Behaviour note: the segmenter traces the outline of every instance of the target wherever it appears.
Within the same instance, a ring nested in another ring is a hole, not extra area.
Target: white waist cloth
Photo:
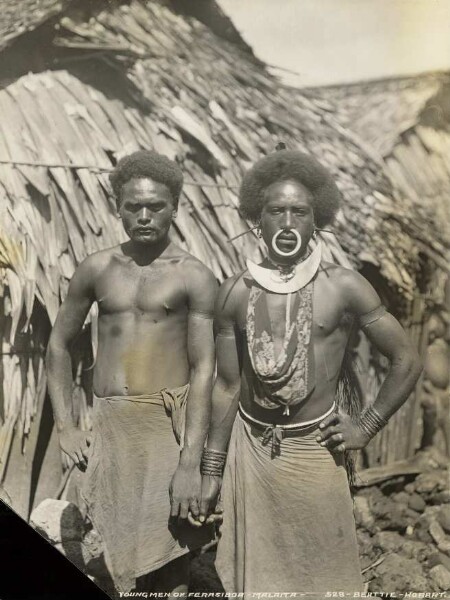
[[[284,425],[276,425],[277,428],[289,430],[290,429],[304,428],[318,423],[331,414],[335,410],[336,404],[334,401],[329,410],[320,416],[314,419],[297,423],[292,423]],[[268,423],[260,421],[254,418],[247,413],[239,402],[239,411],[250,421],[261,426],[268,427],[272,427],[276,426],[272,423]]]

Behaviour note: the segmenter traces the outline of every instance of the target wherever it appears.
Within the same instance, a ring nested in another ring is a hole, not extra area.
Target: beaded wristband
[[[219,476],[220,478],[223,474],[227,453],[207,448],[204,448],[202,456],[201,465],[201,474],[204,475]]]
[[[359,422],[359,426],[369,438],[373,438],[388,422],[388,419],[381,416],[378,412],[373,406],[369,406],[361,415]]]

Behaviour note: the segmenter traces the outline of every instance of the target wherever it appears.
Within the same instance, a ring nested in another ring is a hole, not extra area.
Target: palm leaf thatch
[[[326,106],[333,109],[335,117],[343,127],[351,129],[383,159],[385,171],[393,186],[396,197],[408,200],[401,202],[403,211],[402,220],[406,229],[417,241],[419,249],[427,245],[427,252],[434,255],[435,262],[444,273],[448,270],[450,243],[450,73],[438,72],[403,78],[395,78],[336,87],[332,86],[319,89],[305,90],[306,94],[317,101],[323,100]],[[425,226],[432,234],[433,239],[426,239],[419,233]]]
[[[0,21],[0,48],[5,47],[18,37],[37,28],[40,25],[52,17],[59,14],[63,8],[69,4],[70,0],[2,0],[2,15]]]
[[[278,141],[315,155],[333,174],[346,200],[335,225],[339,241],[330,233],[322,233],[328,258],[347,266],[358,266],[362,260],[377,265],[398,298],[411,299],[419,266],[416,236],[440,260],[444,251],[425,222],[419,233],[408,226],[412,216],[393,201],[392,187],[380,158],[343,127],[323,101],[281,85],[243,45],[223,38],[197,19],[173,10],[177,2],[133,0],[102,5],[70,5],[57,24],[44,30],[46,42],[40,50],[53,69],[21,75],[5,83],[0,91],[0,254],[5,322],[3,329],[3,397],[0,415],[3,421],[0,433],[0,477],[4,471],[14,427],[25,442],[33,419],[42,404],[45,391],[43,359],[46,337],[42,308],[52,324],[76,265],[91,253],[124,240],[106,175],[120,157],[139,148],[153,149],[182,162],[186,180],[173,233],[174,240],[203,261],[221,280],[243,266],[246,257],[259,258],[259,240],[251,233],[230,244],[226,241],[249,228],[238,212],[237,189],[244,172],[256,159],[272,151]],[[80,392],[83,401],[81,418],[89,425],[84,392]],[[81,390],[82,371],[77,364],[77,380]]]

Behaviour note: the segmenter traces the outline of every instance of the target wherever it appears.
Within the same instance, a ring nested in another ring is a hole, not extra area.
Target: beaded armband
[[[201,474],[204,475],[217,476],[222,477],[226,459],[227,453],[207,448],[204,448],[202,455],[201,464]]]
[[[368,408],[364,410],[360,417],[358,425],[363,431],[371,439],[388,423],[388,419],[381,416],[378,412],[373,406],[369,406]]]

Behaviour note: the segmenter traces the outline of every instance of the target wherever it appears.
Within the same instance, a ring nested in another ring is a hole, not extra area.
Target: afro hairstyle
[[[332,222],[340,204],[341,194],[331,175],[316,159],[311,156],[295,150],[280,150],[259,160],[244,176],[239,192],[240,208],[242,215],[251,222],[258,223],[260,219],[265,200],[264,195],[265,189],[276,182],[287,180],[296,180],[313,194],[313,212],[316,226],[320,228]]]
[[[173,197],[175,206],[177,206],[183,183],[183,174],[179,166],[173,161],[162,155],[152,151],[141,150],[133,153],[122,158],[117,164],[109,177],[116,199],[118,209],[120,208],[122,188],[127,182],[133,178],[149,178],[167,186]]]

